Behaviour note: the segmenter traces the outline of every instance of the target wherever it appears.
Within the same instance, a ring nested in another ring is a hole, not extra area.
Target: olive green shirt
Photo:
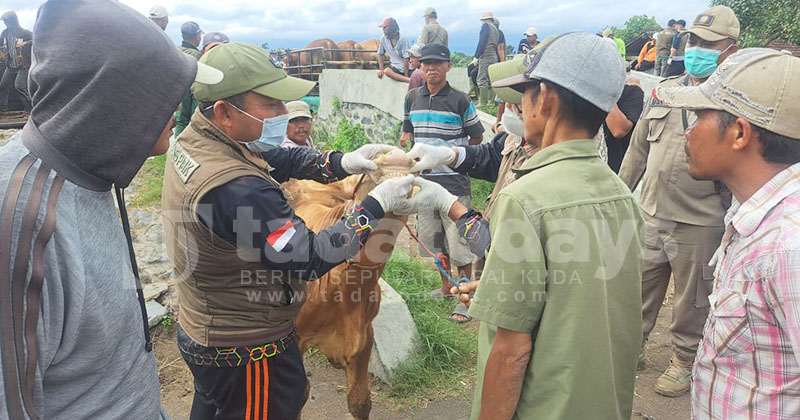
[[[424,45],[435,43],[444,44],[442,45],[448,46],[448,33],[446,29],[437,22],[434,21],[425,25],[423,28],[421,36],[419,38],[420,42]]]
[[[181,106],[179,110],[174,113],[176,124],[173,130],[174,137],[178,137],[189,124],[196,108],[198,107],[199,103],[190,90],[181,102]],[[184,44],[178,47],[182,52],[198,60],[202,57],[202,52],[184,43]]]
[[[641,269],[642,265],[643,221],[630,191],[597,155],[595,141],[586,139],[562,142],[541,149],[516,170],[520,178],[499,193],[493,212],[490,227],[492,241],[479,287],[468,314],[481,320],[478,355],[478,382],[472,410],[472,420],[479,417],[484,372],[497,328],[531,334],[533,350],[526,370],[520,399],[513,419],[557,419],[630,420],[635,373],[642,336]]]

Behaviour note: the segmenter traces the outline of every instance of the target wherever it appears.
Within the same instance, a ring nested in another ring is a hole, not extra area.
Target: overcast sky
[[[509,43],[516,46],[528,26],[538,27],[540,38],[573,30],[599,31],[608,26],[622,26],[630,16],[641,14],[653,16],[664,26],[670,18],[690,20],[708,7],[709,0],[568,0],[544,2],[540,1],[498,0],[487,1],[467,0],[306,0],[271,1],[231,0],[121,0],[122,2],[143,13],[158,1],[171,13],[168,33],[177,43],[180,39],[180,25],[188,20],[196,21],[204,31],[222,31],[235,41],[260,44],[267,41],[271,47],[300,48],[317,38],[330,38],[337,42],[352,39],[359,42],[380,36],[381,30],[376,26],[389,16],[394,17],[400,25],[401,33],[411,41],[417,38],[424,23],[422,16],[426,7],[432,6],[437,9],[440,23],[448,29],[451,49],[472,54],[478,39],[480,13],[486,10],[492,11],[499,20]],[[37,6],[44,3],[40,0],[3,0],[2,8],[12,8],[16,10],[24,27],[33,28]]]

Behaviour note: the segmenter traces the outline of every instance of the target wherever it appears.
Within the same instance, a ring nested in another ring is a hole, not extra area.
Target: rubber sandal
[[[441,289],[436,289],[432,291],[429,294],[430,297],[436,299],[455,299],[455,295],[447,295],[442,292]]]
[[[468,309],[464,303],[458,303],[455,307],[453,311],[450,316],[450,319],[455,322],[460,324],[469,322],[472,318],[467,314]],[[466,319],[462,320],[457,319],[453,318],[453,315],[461,315],[466,317]]]

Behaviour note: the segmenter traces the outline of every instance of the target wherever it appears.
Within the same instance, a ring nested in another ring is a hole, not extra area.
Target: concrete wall
[[[361,124],[370,138],[374,141],[387,143],[394,139],[389,138],[389,133],[393,133],[397,123],[403,120],[404,104],[408,84],[392,80],[387,77],[377,78],[375,70],[359,70],[325,69],[319,79],[320,103],[316,122],[317,127],[325,129],[332,134],[343,116],[354,124]],[[453,68],[448,74],[448,81],[452,87],[463,92],[469,92],[469,83],[466,68]],[[486,131],[489,132],[495,118],[487,114],[478,112]],[[485,134],[484,139],[490,139],[491,135]]]
[[[338,98],[339,103],[355,103],[369,105],[385,112],[399,120],[403,119],[403,106],[407,89],[407,84],[392,80],[387,77],[377,78],[375,70],[353,70],[325,69],[319,79],[320,100],[319,117],[328,118],[335,110],[333,106],[334,98]],[[448,74],[448,80],[453,87],[463,92],[469,92],[469,83],[465,68],[453,68]]]

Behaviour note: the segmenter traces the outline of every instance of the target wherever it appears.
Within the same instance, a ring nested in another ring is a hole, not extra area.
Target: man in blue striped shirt
[[[479,144],[482,140],[483,129],[475,107],[466,94],[452,88],[446,80],[447,73],[451,68],[449,49],[445,45],[433,43],[423,47],[421,53],[422,72],[427,83],[421,87],[410,90],[406,96],[403,129],[404,134],[401,144],[404,148],[408,140],[436,146],[462,146]],[[444,268],[449,271],[451,263],[457,267],[460,277],[471,278],[471,267],[474,257],[466,243],[459,238],[456,226],[446,214],[441,215],[436,211],[421,211],[418,215],[417,230],[421,241],[434,252],[445,254],[447,263]],[[422,173],[423,178],[439,183],[451,193],[459,197],[459,202],[471,208],[471,193],[469,177],[456,173],[445,165]],[[432,291],[432,295],[439,297],[450,295],[450,284],[443,276],[441,289]],[[458,316],[457,321],[466,321],[466,316]]]

